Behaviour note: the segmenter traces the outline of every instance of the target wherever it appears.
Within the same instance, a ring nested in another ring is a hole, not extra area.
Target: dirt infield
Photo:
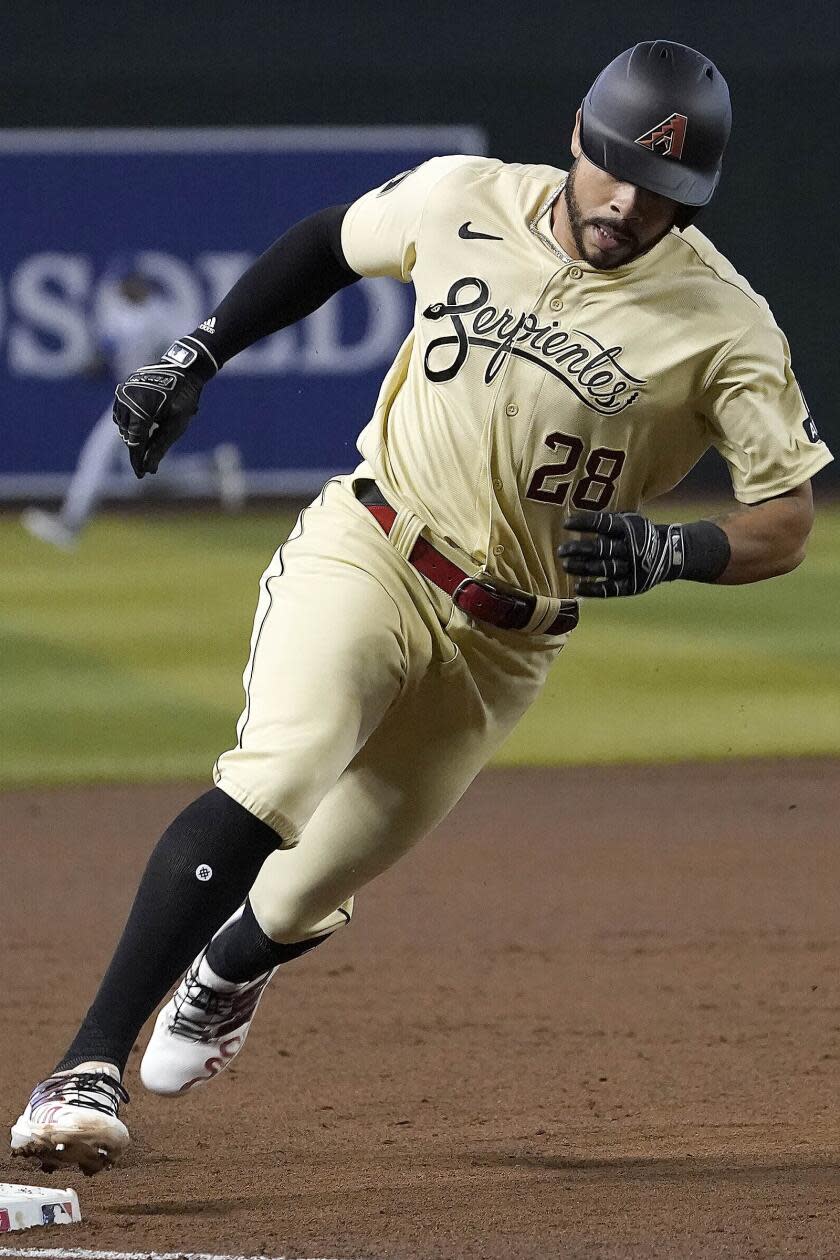
[[[144,1094],[132,1070],[127,1118],[136,1139],[124,1166],[92,1180],[64,1176],[80,1192],[84,1224],[3,1236],[16,1246],[381,1258],[540,1257],[837,1257],[840,1253],[840,817],[840,767],[834,762],[487,773],[440,831],[360,897],[353,927],[277,976],[241,1060],[215,1084],[175,1103]],[[12,1123],[32,1082],[51,1068],[100,975],[153,839],[195,788],[24,791],[0,797],[3,1022],[0,1091],[4,1122]],[[2,1153],[0,1180],[50,1182]]]

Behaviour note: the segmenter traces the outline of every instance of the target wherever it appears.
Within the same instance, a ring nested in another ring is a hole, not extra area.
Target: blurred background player
[[[85,369],[85,375],[117,383],[140,363],[154,363],[173,338],[173,314],[159,287],[134,257],[114,260],[103,278],[91,317],[91,336],[95,353]],[[104,497],[112,492],[116,481],[121,497],[143,493],[145,487],[133,477],[124,457],[123,444],[112,422],[113,395],[109,392],[106,406],[84,442],[62,504],[56,512],[36,507],[26,508],[21,517],[24,528],[40,540],[65,549],[73,548]],[[224,511],[238,511],[243,507],[246,495],[240,455],[237,445],[226,441],[207,453],[181,455],[167,466],[155,489],[171,494],[190,487],[196,494],[217,496]]]

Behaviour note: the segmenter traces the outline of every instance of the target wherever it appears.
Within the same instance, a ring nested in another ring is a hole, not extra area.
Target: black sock
[[[326,940],[332,932],[300,942],[289,944],[275,942],[264,933],[253,912],[250,901],[247,899],[241,915],[214,939],[206,955],[207,962],[216,975],[229,982],[240,983],[252,980],[277,966],[300,956]]]
[[[277,833],[216,787],[189,805],[169,826],[150,857],[122,935],[101,985],[80,1029],[56,1070],[70,1069],[87,1060],[109,1061],[123,1070],[141,1026],[219,926],[242,903],[267,856],[282,844]]]

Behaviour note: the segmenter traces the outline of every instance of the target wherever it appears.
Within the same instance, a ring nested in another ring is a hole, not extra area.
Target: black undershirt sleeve
[[[215,325],[211,334],[199,326],[192,335],[206,345],[218,367],[254,342],[305,317],[341,289],[361,278],[347,263],[341,244],[341,227],[348,205],[339,205],[322,210],[297,223],[264,252],[240,278],[214,311]]]

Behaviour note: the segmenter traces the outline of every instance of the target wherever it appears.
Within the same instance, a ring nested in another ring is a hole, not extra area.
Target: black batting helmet
[[[673,41],[645,41],[622,53],[602,70],[582,103],[580,141],[585,158],[614,177],[668,197],[695,210],[711,200],[720,178],[723,154],[731,128],[731,106],[727,82],[712,61],[698,51]]]

